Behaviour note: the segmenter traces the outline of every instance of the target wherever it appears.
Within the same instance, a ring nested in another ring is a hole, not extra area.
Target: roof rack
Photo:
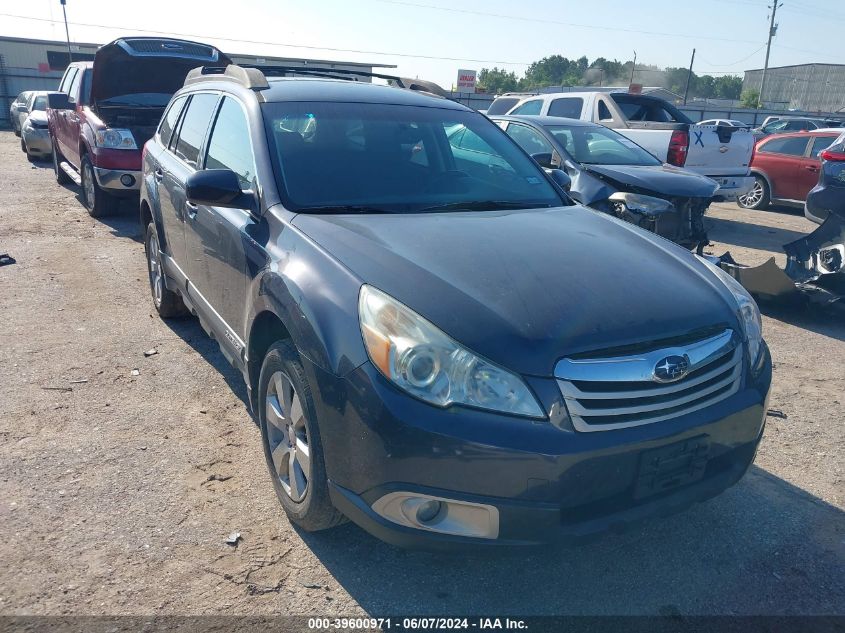
[[[440,86],[433,82],[359,70],[303,66],[265,65],[244,64],[240,65],[231,64],[225,67],[218,66],[206,66],[193,69],[187,75],[185,85],[206,81],[223,79],[236,82],[252,90],[263,90],[270,87],[266,77],[306,76],[359,81],[359,77],[380,78],[388,81],[390,85],[405,89],[422,92],[435,96],[447,98],[447,94]]]

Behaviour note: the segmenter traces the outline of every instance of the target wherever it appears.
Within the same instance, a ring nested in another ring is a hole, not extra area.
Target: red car
[[[766,209],[771,203],[802,207],[809,192],[818,182],[821,163],[819,154],[834,142],[843,129],[828,128],[810,131],[771,135],[758,141],[753,151],[750,169],[755,181],[751,190],[745,195],[738,198],[736,203],[741,207],[751,209]]]
[[[164,38],[131,37],[117,40],[98,49],[93,62],[76,62],[69,65],[60,83],[58,92],[49,95],[47,115],[56,180],[61,184],[74,182],[82,187],[82,198],[91,216],[102,217],[116,210],[119,198],[139,194],[142,147],[152,136],[173,93],[182,87],[188,71],[197,66],[225,66],[231,60],[212,46],[187,41]]]

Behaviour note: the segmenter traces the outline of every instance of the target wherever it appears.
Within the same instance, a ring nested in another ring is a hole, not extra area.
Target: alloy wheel
[[[93,209],[95,201],[95,187],[92,170],[89,164],[86,162],[83,168],[83,177],[84,193],[86,205],[89,209]]]
[[[764,192],[762,183],[759,179],[755,179],[754,184],[749,192],[739,198],[742,205],[746,207],[753,207],[758,204],[759,204],[763,197]]]
[[[265,407],[267,439],[275,473],[287,495],[295,502],[301,502],[306,496],[311,475],[311,454],[302,402],[289,377],[283,371],[277,371],[271,377],[268,384]]]
[[[163,293],[163,281],[159,249],[156,234],[151,232],[147,247],[148,253],[148,267],[150,283],[153,293],[155,303],[158,308],[161,304]]]

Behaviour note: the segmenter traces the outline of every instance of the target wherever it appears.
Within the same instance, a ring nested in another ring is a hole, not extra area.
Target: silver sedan
[[[27,154],[27,158],[31,160],[38,159],[45,159],[51,155],[52,150],[48,127],[46,112],[47,106],[47,92],[33,92],[27,104],[29,108],[29,114],[21,126],[21,149]]]

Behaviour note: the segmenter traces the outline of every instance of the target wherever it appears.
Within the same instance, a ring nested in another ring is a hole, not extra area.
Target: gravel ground
[[[444,555],[402,551],[383,544],[351,524],[315,536],[293,530],[278,506],[263,461],[258,428],[247,411],[242,381],[194,320],[164,322],[152,313],[139,228],[130,204],[118,218],[93,221],[80,204],[76,190],[56,185],[50,165],[26,162],[12,133],[0,132],[0,252],[11,252],[18,264],[0,268],[0,505],[0,614],[398,614],[402,613],[573,614],[845,614],[845,539],[843,465],[845,327],[842,318],[818,312],[767,310],[764,328],[776,365],[771,407],[786,415],[770,418],[755,466],[739,484],[715,499],[669,519],[651,521],[625,534],[610,534],[587,546]],[[746,212],[733,205],[716,205],[711,212],[716,254],[728,247],[738,261],[761,263],[783,243],[814,228],[796,212]],[[237,549],[224,544],[234,530],[244,537]]]

